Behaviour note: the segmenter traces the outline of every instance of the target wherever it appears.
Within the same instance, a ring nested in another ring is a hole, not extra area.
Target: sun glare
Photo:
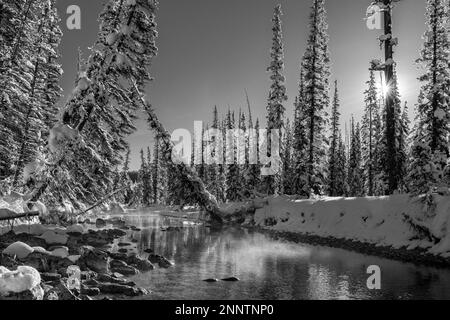
[[[390,86],[388,84],[382,83],[377,83],[377,90],[379,95],[386,96],[390,91]]]

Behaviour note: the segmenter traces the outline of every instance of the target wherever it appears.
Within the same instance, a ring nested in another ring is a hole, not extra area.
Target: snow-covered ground
[[[395,195],[387,197],[342,198],[327,197],[319,199],[296,200],[286,196],[270,197],[258,203],[254,218],[255,225],[279,231],[295,232],[327,237],[332,237],[398,248],[405,247],[409,249],[419,248],[425,248],[431,253],[450,258],[450,196],[433,195],[435,206],[429,207],[417,199],[413,199],[406,195]],[[225,204],[222,208],[227,213],[237,212],[244,206],[249,206],[248,203]]]

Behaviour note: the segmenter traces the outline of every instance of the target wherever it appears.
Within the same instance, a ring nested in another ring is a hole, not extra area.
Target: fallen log
[[[39,216],[39,212],[35,211],[32,212],[16,214],[18,213],[10,215],[12,216],[4,216],[0,217],[0,221],[6,221],[18,219],[23,218],[35,217]]]
[[[116,195],[116,194],[125,190],[129,187],[127,186],[114,191],[110,193],[98,201],[97,202],[81,212],[82,213],[77,214],[77,216],[79,216],[83,215],[97,207],[110,198]]]

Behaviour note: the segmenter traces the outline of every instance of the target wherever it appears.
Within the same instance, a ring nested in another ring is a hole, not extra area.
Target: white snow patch
[[[39,272],[35,269],[31,267],[27,266],[19,266],[16,271],[11,271],[4,267],[0,267],[0,295],[3,295],[11,293],[19,293],[24,291],[29,290],[35,287],[41,283],[41,278]]]

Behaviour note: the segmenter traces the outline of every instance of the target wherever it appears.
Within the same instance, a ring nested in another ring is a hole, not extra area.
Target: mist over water
[[[163,217],[150,211],[125,216],[128,222],[143,230],[131,232],[130,237],[138,241],[134,250],[145,256],[144,250],[148,248],[174,262],[175,266],[168,269],[159,268],[130,278],[139,285],[152,291],[145,299],[450,299],[450,271],[439,270],[360,254],[339,249],[299,244],[273,239],[268,235],[243,229],[233,228],[218,230],[211,230],[203,225],[183,223],[182,219]],[[366,272],[368,265],[378,265],[381,269],[381,290],[367,290],[366,281],[369,276]],[[233,276],[238,277],[240,282],[226,282],[222,281],[210,283],[201,281],[208,278],[225,278]],[[175,230],[163,231],[169,226],[179,227],[179,231]]]

